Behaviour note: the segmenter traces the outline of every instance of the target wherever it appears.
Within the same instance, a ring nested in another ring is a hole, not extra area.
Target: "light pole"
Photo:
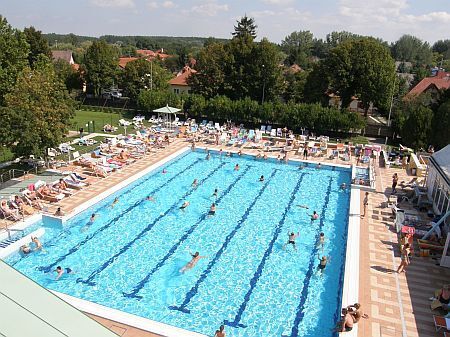
[[[264,102],[265,90],[265,66],[266,65],[262,64],[262,68],[263,82],[262,95],[261,104],[265,103]]]
[[[388,116],[388,120],[387,122],[388,132],[391,125],[391,116],[393,105],[394,99],[395,87],[396,83],[397,73],[395,73],[393,86],[392,91],[390,106]],[[387,144],[388,136],[386,136],[385,142],[385,146]]]

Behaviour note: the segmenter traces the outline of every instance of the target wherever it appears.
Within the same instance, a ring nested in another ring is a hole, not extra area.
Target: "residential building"
[[[409,98],[420,95],[425,93],[431,95],[432,100],[437,100],[441,92],[450,88],[450,72],[438,71],[435,76],[427,77],[423,79],[413,88],[410,91],[407,95]]]
[[[191,88],[187,82],[187,80],[191,74],[193,74],[197,72],[197,71],[193,69],[188,66],[186,66],[176,75],[177,76],[169,81],[171,91],[175,93],[176,94],[190,94],[191,92]]]
[[[137,57],[120,57],[119,60],[119,66],[121,69],[125,69],[127,63],[132,62],[130,61],[134,61],[138,59]]]

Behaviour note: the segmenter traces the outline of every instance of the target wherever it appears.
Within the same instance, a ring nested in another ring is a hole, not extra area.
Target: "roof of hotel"
[[[75,336],[117,337],[118,336],[41,286],[14,269],[0,259],[0,277],[2,284],[0,295],[0,306],[2,310],[1,336],[41,336],[52,337]]]
[[[193,69],[188,66],[185,66],[176,76],[176,77],[170,80],[169,83],[171,85],[177,85],[184,86],[188,86],[187,80],[190,75],[196,73],[197,71]]]
[[[447,181],[450,181],[450,144],[448,145],[442,149],[434,153],[431,157],[435,164],[437,164],[442,172],[446,177]]]
[[[414,95],[419,95],[426,91],[429,88],[433,86],[440,90],[445,90],[450,88],[450,73],[448,72],[439,71],[435,76],[431,77],[427,77],[423,79],[413,88],[411,90],[408,94],[409,96]]]

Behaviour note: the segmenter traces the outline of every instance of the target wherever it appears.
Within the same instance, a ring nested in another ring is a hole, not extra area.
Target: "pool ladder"
[[[8,233],[8,238],[3,240],[4,241],[0,241],[0,248],[5,248],[12,244],[13,243],[24,237],[24,233],[23,230],[13,229],[9,229],[7,228],[5,229]],[[23,235],[19,236],[12,237],[11,234],[12,231],[19,232]]]

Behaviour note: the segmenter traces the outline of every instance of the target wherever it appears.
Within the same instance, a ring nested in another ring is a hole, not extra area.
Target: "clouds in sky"
[[[327,33],[344,30],[363,35],[370,35],[394,42],[403,34],[411,34],[431,42],[441,39],[449,38],[450,9],[441,5],[448,0],[372,0],[368,1],[356,0],[218,0],[79,0],[75,8],[65,1],[60,1],[54,6],[46,6],[27,0],[6,1],[2,7],[2,13],[14,26],[21,27],[33,25],[45,32],[72,33],[94,36],[105,34],[124,35],[165,35],[188,36],[212,36],[229,38],[236,21],[245,14],[255,18],[259,37],[268,37],[271,41],[279,42],[293,31],[310,30],[316,37],[324,38]],[[102,8],[98,11],[93,11],[92,6]],[[25,5],[28,12],[22,11]],[[34,13],[31,17],[25,13]]]

